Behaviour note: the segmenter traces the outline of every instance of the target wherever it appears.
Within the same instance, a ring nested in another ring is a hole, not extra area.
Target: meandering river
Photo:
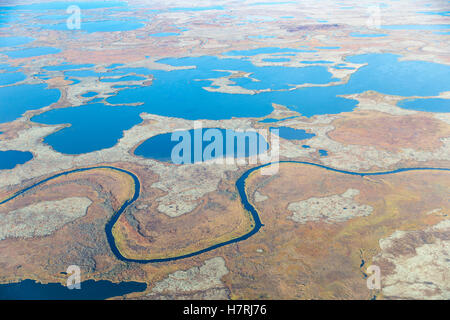
[[[236,181],[236,186],[243,208],[251,214],[252,220],[251,225],[252,229],[247,233],[243,235],[187,254],[159,259],[134,259],[125,257],[117,247],[115,239],[112,232],[114,226],[121,215],[125,210],[128,207],[139,198],[140,192],[140,182],[138,177],[130,171],[121,168],[110,166],[98,166],[76,169],[63,172],[51,176],[18,191],[4,200],[0,201],[0,205],[10,201],[22,194],[44,183],[62,176],[74,173],[98,169],[108,169],[120,172],[126,174],[132,178],[135,184],[134,193],[132,197],[123,203],[121,207],[115,212],[105,226],[105,231],[111,250],[118,260],[143,264],[171,261],[183,259],[201,254],[228,245],[245,240],[257,233],[263,225],[257,210],[250,202],[247,195],[245,185],[247,178],[253,173],[272,164],[291,163],[303,164],[322,168],[326,170],[364,177],[365,176],[386,175],[409,171],[423,171],[427,170],[444,171],[450,171],[450,168],[421,167],[413,168],[401,168],[389,171],[373,172],[358,172],[342,170],[315,163],[300,161],[278,161],[257,166],[250,169],[243,173],[240,178]]]

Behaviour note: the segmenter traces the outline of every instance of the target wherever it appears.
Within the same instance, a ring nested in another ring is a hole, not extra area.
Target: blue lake
[[[67,28],[66,22],[53,25],[43,25],[42,27],[43,29],[63,31],[74,32],[85,32],[89,33],[100,32],[111,32],[128,31],[135,30],[141,28],[146,25],[135,18],[119,19],[112,20],[86,21],[81,21],[80,29],[75,29],[71,30]]]
[[[311,87],[294,90],[288,93],[276,92],[270,93],[271,101],[282,104],[307,116],[328,113],[337,113],[347,110],[352,110],[356,105],[357,101],[340,97],[338,95],[358,93],[371,90],[387,94],[403,96],[433,96],[450,89],[450,66],[423,61],[398,61],[399,56],[390,54],[365,54],[346,58],[347,62],[356,63],[367,63],[369,64],[358,69],[350,78],[346,84],[324,87]]]
[[[0,170],[3,169],[11,169],[15,167],[16,165],[23,164],[27,162],[33,158],[33,154],[30,152],[25,152],[13,150],[10,150],[6,151],[0,151]]]
[[[426,99],[406,99],[399,102],[398,106],[402,108],[415,110],[419,111],[438,112],[450,112],[450,99],[432,98]]]
[[[224,156],[238,158],[252,156],[264,152],[269,149],[266,141],[262,136],[255,132],[249,133],[239,132],[217,128],[204,128],[202,129],[193,129],[186,131],[177,131],[178,136],[172,138],[172,133],[161,134],[149,138],[136,148],[134,154],[143,157],[166,162],[172,162],[172,152],[178,152],[175,154],[185,158],[183,163],[193,163],[216,159],[222,159]],[[184,150],[178,150],[174,148],[178,145],[181,145],[183,138],[186,143]],[[213,152],[214,144],[217,148]],[[251,140],[248,135],[253,135]],[[182,152],[186,152],[185,156]]]
[[[323,149],[319,149],[318,151],[320,156],[322,157],[327,156],[328,156],[328,151]]]
[[[3,300],[103,300],[108,298],[120,296],[134,292],[144,292],[148,286],[144,283],[134,282],[125,282],[115,283],[104,280],[97,281],[89,280],[80,283],[82,289],[69,289],[65,286],[58,283],[41,284],[32,280],[24,280],[18,283],[0,284],[0,299]]]
[[[7,64],[0,64],[0,70],[6,72],[14,72],[19,70],[21,68],[17,67],[14,67]]]
[[[24,73],[20,72],[15,72],[11,73],[0,73],[0,85],[8,85],[16,83],[22,81],[26,79],[26,75]]]
[[[151,86],[126,88],[106,100],[117,107],[94,104],[79,107],[53,110],[33,118],[34,121],[50,124],[71,123],[72,127],[64,129],[44,139],[59,152],[74,154],[92,151],[113,146],[122,135],[122,131],[128,129],[142,121],[138,114],[145,112],[164,116],[184,118],[192,120],[205,119],[219,120],[234,117],[262,117],[268,115],[272,110],[271,102],[283,105],[308,117],[319,114],[334,114],[352,110],[358,101],[338,96],[363,92],[371,90],[386,94],[405,96],[435,96],[442,92],[450,90],[450,66],[425,61],[397,60],[401,56],[390,54],[365,54],[347,57],[346,62],[360,64],[367,64],[353,73],[347,83],[322,87],[304,87],[289,91],[279,91],[265,92],[253,95],[210,92],[202,88],[212,83],[208,80],[229,74],[214,70],[233,70],[250,72],[257,82],[247,78],[236,78],[232,80],[247,89],[286,89],[292,84],[314,83],[324,84],[336,81],[324,66],[310,66],[302,68],[278,67],[257,67],[247,60],[233,58],[221,59],[211,56],[163,59],[158,62],[176,66],[196,66],[191,69],[169,71],[140,69],[138,74],[153,74],[155,79]],[[113,70],[115,74],[123,74],[127,71],[136,72],[135,68],[120,68]],[[143,103],[142,105],[130,107],[118,105],[130,103]],[[84,71],[66,71],[66,73],[80,72]]]
[[[158,33],[150,34],[150,36],[155,37],[161,37],[176,36],[180,35],[180,33],[174,32],[160,32],[162,33]]]
[[[12,15],[5,12],[0,12],[0,28],[4,28],[9,27],[10,23],[18,20],[18,17],[16,16],[12,16]]]
[[[123,130],[129,129],[143,120],[139,116],[139,108],[135,107],[123,106],[117,107],[109,106],[99,103],[94,103],[76,107],[60,109],[55,109],[36,116],[30,120],[40,123],[51,124],[70,123],[71,126],[58,131],[44,138],[44,142],[50,145],[58,152],[69,154],[78,154],[90,152],[114,146],[123,135]]]
[[[0,37],[0,47],[11,47],[20,46],[31,42],[35,39],[28,37],[15,36],[13,37]]]
[[[49,105],[58,101],[60,97],[60,91],[57,89],[47,89],[47,84],[38,84],[34,85],[26,84],[20,84],[22,85],[17,85],[5,87],[0,87],[0,123],[10,122],[20,117],[25,111],[30,110],[39,109]]]
[[[50,47],[34,47],[30,48],[25,48],[20,50],[8,51],[1,52],[11,58],[25,58],[39,56],[51,54],[55,54],[61,52],[61,50],[56,48]]]
[[[86,98],[92,97],[97,95],[99,93],[95,92],[91,91],[92,92],[87,92],[87,93],[80,95],[83,97],[88,97]]]
[[[338,66],[333,66],[334,69],[340,69],[349,70],[353,70],[356,68],[352,67]]]
[[[208,79],[223,76],[229,73],[213,71],[217,69],[222,70],[236,70],[252,72],[252,77],[258,79],[258,82],[245,78],[236,78],[232,80],[238,84],[248,89],[282,89],[289,88],[291,84],[313,83],[322,84],[337,80],[324,67],[318,66],[299,68],[275,66],[257,67],[248,61],[239,59],[219,59],[215,57],[204,56],[196,58],[164,59],[158,62],[176,66],[196,66],[195,69],[173,71],[169,72],[154,70],[155,81],[151,86],[121,91],[115,96],[107,99],[109,103],[119,104],[143,101],[146,105],[149,113],[192,119],[217,119],[230,118],[234,116],[257,115],[265,115],[271,108],[271,103],[266,99],[270,99],[270,93],[263,93],[256,95],[239,95],[223,93],[209,92],[203,89],[208,82],[192,81],[196,79]],[[177,108],[167,108],[167,105],[177,106]],[[173,90],[173,88],[180,88],[180,90]],[[177,101],[183,101],[182,105]]]
[[[309,139],[315,136],[315,134],[311,133],[307,133],[305,130],[301,129],[297,129],[289,127],[285,127],[284,126],[280,127],[271,127],[270,130],[277,129],[279,130],[278,134],[280,138],[286,139],[289,140],[302,140]]]
[[[92,103],[98,103],[104,100],[103,98],[96,98],[89,100],[90,105]]]

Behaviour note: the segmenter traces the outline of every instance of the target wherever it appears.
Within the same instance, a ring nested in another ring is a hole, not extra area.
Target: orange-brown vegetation
[[[106,169],[97,169],[89,171],[74,173],[47,182],[0,206],[0,216],[10,211],[43,201],[50,201],[59,200],[70,197],[87,197],[93,202],[88,208],[86,215],[65,225],[47,236],[28,238],[10,238],[0,241],[0,264],[3,270],[1,281],[16,281],[20,279],[38,279],[43,282],[58,281],[66,277],[60,273],[65,271],[68,266],[74,264],[81,267],[84,279],[94,277],[109,271],[116,266],[117,260],[111,251],[107,242],[105,232],[105,225],[114,211],[118,209],[124,202],[131,197],[134,189],[133,180],[125,174]],[[2,199],[12,193],[4,191],[0,195]],[[126,272],[119,277],[127,277]]]
[[[169,217],[157,210],[158,203],[154,199],[161,196],[163,192],[158,189],[146,189],[139,201],[145,206],[138,205],[120,217],[113,231],[120,251],[126,258],[145,259],[170,258],[197,251],[218,243],[238,237],[248,232],[251,228],[252,219],[247,213],[243,211],[233,183],[233,181],[221,184],[218,191],[206,195],[198,201],[199,205],[191,212],[175,218]]]
[[[398,230],[421,230],[442,220],[444,215],[426,215],[437,207],[448,213],[450,209],[448,196],[450,189],[449,173],[440,171],[420,171],[368,177],[352,176],[306,165],[294,164],[281,164],[279,173],[275,176],[262,176],[258,172],[252,175],[247,182],[248,194],[252,196],[256,190],[269,198],[262,202],[256,203],[264,227],[253,237],[226,251],[226,261],[231,273],[224,278],[235,298],[316,299],[368,299],[379,292],[368,291],[363,273],[370,264],[373,256],[379,252],[378,240]],[[361,192],[355,199],[358,203],[370,205],[375,209],[369,216],[355,218],[339,223],[309,222],[303,225],[288,218],[293,215],[287,208],[289,203],[315,197],[322,197],[344,193],[348,188],[356,189]],[[361,261],[365,260],[365,265],[360,269]]]
[[[392,151],[397,151],[403,148],[410,148],[416,150],[433,150],[442,146],[440,138],[450,136],[450,126],[429,114],[423,113],[408,115],[396,116],[374,111],[361,111],[351,113],[347,117],[336,120],[333,123],[336,128],[328,134],[330,138],[341,143],[373,146],[377,148]]]

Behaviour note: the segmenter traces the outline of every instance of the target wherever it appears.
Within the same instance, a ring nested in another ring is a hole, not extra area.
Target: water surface
[[[180,35],[180,33],[174,32],[162,32],[158,33],[150,34],[150,36],[155,37],[163,37],[176,36]]]
[[[61,52],[61,50],[56,48],[50,47],[34,47],[30,48],[26,48],[18,50],[10,51],[3,51],[2,53],[6,55],[11,58],[25,58],[39,56],[45,55],[54,54]]]
[[[63,31],[74,32],[84,32],[88,33],[101,32],[110,32],[129,31],[139,29],[146,25],[136,18],[118,18],[114,20],[85,21],[81,21],[80,29],[75,29],[71,30],[67,28],[66,22],[52,25],[43,25],[42,27],[43,29]]]
[[[305,130],[301,129],[295,129],[295,128],[280,126],[282,127],[271,127],[270,130],[276,129],[280,130],[278,132],[279,137],[284,139],[291,140],[304,140],[309,139],[315,136],[315,134],[311,133],[307,133]]]
[[[0,151],[0,170],[7,169],[11,169],[17,166],[18,165],[23,164],[29,161],[33,158],[33,154],[30,152],[26,152],[14,150],[10,150],[6,151]]]
[[[162,59],[158,62],[174,66],[190,66],[190,69],[167,71],[140,68],[138,74],[151,74],[155,77],[151,86],[125,88],[112,97],[107,98],[107,102],[118,106],[114,107],[97,104],[86,106],[49,111],[32,119],[40,122],[50,124],[71,123],[72,127],[64,129],[47,137],[45,141],[59,151],[72,154],[97,150],[112,146],[122,136],[122,132],[141,122],[139,115],[142,112],[164,116],[182,118],[191,120],[206,119],[217,120],[235,117],[264,117],[273,110],[272,103],[279,103],[308,117],[320,114],[335,114],[352,110],[357,104],[356,100],[344,98],[340,95],[350,95],[371,90],[386,94],[406,97],[413,96],[436,96],[445,91],[450,91],[450,66],[425,61],[399,60],[399,55],[385,54],[365,54],[347,57],[345,62],[365,65],[354,72],[346,83],[337,85],[304,87],[293,90],[286,91],[294,85],[309,84],[327,84],[336,80],[324,65],[310,66],[299,68],[276,66],[257,67],[247,60],[236,58],[198,57]],[[279,91],[267,91],[256,94],[233,94],[207,91],[203,88],[211,85],[210,79],[228,75],[228,72],[216,70],[232,70],[249,72],[252,79],[244,77],[231,79],[238,85],[248,89],[270,89]],[[119,68],[111,71],[110,75],[137,71],[136,68]],[[77,150],[71,150],[70,145],[86,146]],[[140,102],[139,106],[127,107],[122,105]],[[88,70],[78,70],[65,73],[84,72]],[[97,126],[102,130],[96,131]],[[101,75],[92,71],[97,76]]]
[[[134,292],[144,292],[148,286],[144,283],[134,282],[125,282],[115,283],[104,280],[97,281],[89,280],[80,283],[82,289],[69,289],[65,286],[58,283],[51,283],[45,284],[39,283],[33,280],[24,280],[18,283],[0,284],[0,299],[5,300],[102,300],[113,297],[120,296]]]
[[[47,84],[37,84],[33,85],[27,84],[21,84],[5,87],[0,87],[0,123],[10,122],[18,118],[28,110],[33,110],[42,108],[58,101],[60,97],[60,91],[57,89],[47,89]]]
[[[89,91],[91,92],[88,92],[84,94],[80,95],[83,97],[85,97],[89,98],[97,95],[98,93],[93,91]]]
[[[20,72],[15,72],[11,73],[0,73],[0,86],[6,85],[10,85],[24,80],[26,79],[26,75],[24,73]]]
[[[28,37],[16,36],[12,36],[10,37],[0,37],[0,47],[11,47],[20,46],[31,42],[35,39]]]
[[[239,132],[217,128],[204,128],[202,129],[194,129],[178,132],[182,136],[184,136],[190,147],[189,154],[185,155],[186,163],[194,163],[217,159],[223,159],[223,157],[228,157],[239,158],[252,156],[268,150],[268,144],[262,136],[255,132],[249,133]],[[134,154],[143,157],[166,162],[172,162],[172,153],[176,146],[182,142],[182,138],[177,136],[175,141],[172,141],[172,133],[166,133],[151,137],[136,148]],[[214,141],[217,141],[219,147],[215,152],[211,152]],[[238,148],[239,141],[242,141],[242,148]]]
[[[420,111],[435,112],[450,112],[450,99],[434,98],[428,98],[426,99],[406,99],[399,102],[398,106],[402,108]]]
[[[80,154],[94,151],[114,146],[123,135],[123,130],[129,129],[143,120],[139,116],[139,108],[128,106],[121,106],[119,107],[109,106],[99,103],[94,103],[77,107],[58,109],[54,109],[31,118],[31,121],[48,124],[53,124],[70,123],[71,126],[58,131],[44,138],[44,142],[52,146],[54,150],[67,154]]]

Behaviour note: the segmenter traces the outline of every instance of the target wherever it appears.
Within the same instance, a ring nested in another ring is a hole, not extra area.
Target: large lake
[[[0,299],[3,300],[102,300],[113,297],[120,296],[134,292],[141,292],[146,290],[147,286],[145,283],[133,282],[127,282],[113,283],[109,281],[103,280],[98,281],[90,280],[81,283],[81,288],[71,290],[64,286],[58,283],[41,284],[32,280],[24,280],[18,283],[0,284]]]
[[[0,151],[0,170],[5,169],[11,169],[20,164],[23,164],[29,161],[33,158],[33,154],[30,152],[26,152],[13,150],[9,150],[7,151]]]
[[[77,154],[103,149],[113,146],[126,130],[141,122],[140,112],[193,120],[202,119],[220,120],[235,117],[263,117],[272,111],[272,103],[282,104],[308,117],[319,114],[334,114],[352,110],[358,102],[341,96],[372,90],[386,94],[405,96],[436,96],[442,92],[450,90],[450,66],[424,61],[399,60],[400,56],[389,54],[367,54],[347,57],[345,62],[367,64],[353,73],[347,83],[338,85],[318,86],[338,81],[328,70],[329,66],[337,68],[346,68],[344,64],[332,65],[332,61],[322,60],[302,61],[313,65],[300,68],[284,66],[256,66],[247,58],[260,54],[298,54],[308,49],[267,47],[256,49],[224,52],[224,56],[239,56],[232,58],[222,58],[210,56],[161,59],[160,63],[176,66],[190,67],[189,69],[169,71],[151,70],[142,67],[136,68],[118,67],[109,69],[105,72],[95,72],[92,64],[71,65],[65,64],[43,68],[38,76],[44,79],[49,77],[46,72],[60,72],[69,78],[97,77],[106,82],[144,80],[144,76],[153,75],[154,80],[151,86],[135,86],[121,89],[116,95],[108,98],[107,102],[119,106],[113,107],[99,103],[49,111],[31,120],[47,124],[70,124],[71,126],[55,133],[44,140],[57,150],[64,153]],[[0,123],[14,120],[28,110],[38,109],[58,101],[60,95],[59,90],[47,88],[46,84],[19,84],[27,77],[17,69],[2,65],[4,72],[0,73]],[[59,52],[58,48],[44,47],[21,47],[31,42],[32,38],[8,37],[6,42],[11,47],[4,47],[4,53],[14,58],[53,54]],[[242,71],[251,75],[232,78],[234,85],[250,90],[267,90],[256,94],[233,94],[209,91],[204,88],[212,85],[212,79],[229,75],[230,71]],[[426,111],[449,112],[447,99],[425,99],[405,100],[398,104],[405,108]],[[304,83],[312,86],[289,90]],[[122,106],[131,103],[143,103],[133,107]],[[92,137],[90,143],[84,143],[85,137]],[[317,47],[317,49],[335,49],[336,47]],[[271,61],[285,61],[278,57]]]
[[[292,85],[311,84],[325,84],[336,81],[328,70],[326,65],[317,65],[298,68],[279,66],[258,67],[245,59],[212,57],[208,56],[191,58],[163,59],[158,62],[175,66],[193,66],[189,69],[169,71],[153,70],[142,68],[119,68],[100,74],[113,76],[134,73],[141,75],[152,74],[155,78],[151,86],[126,88],[106,100],[118,106],[108,106],[101,103],[84,105],[80,107],[51,110],[33,118],[32,121],[48,124],[70,123],[70,127],[61,130],[47,137],[45,141],[57,150],[64,153],[75,154],[93,151],[113,146],[125,131],[143,120],[138,116],[141,112],[193,120],[200,119],[229,119],[233,117],[262,117],[272,112],[272,102],[284,105],[308,117],[320,114],[334,114],[351,110],[356,107],[357,101],[340,96],[371,90],[386,94],[405,96],[435,96],[442,92],[450,90],[450,66],[424,61],[399,60],[400,56],[391,54],[366,54],[347,57],[346,61],[359,64],[367,64],[353,73],[347,83],[337,85],[305,87],[287,91]],[[231,80],[248,89],[270,89],[279,91],[263,92],[256,94],[233,94],[207,91],[203,88],[211,85],[210,79],[228,75],[228,72],[219,70],[229,70],[250,72],[252,79],[244,77]],[[88,70],[69,70],[64,73],[70,77],[100,76],[95,71]],[[425,109],[430,104],[430,111],[434,110],[434,104],[423,99],[420,109]],[[132,107],[121,105],[140,102],[142,105]]]
[[[181,157],[185,156],[184,163],[194,163],[217,159],[222,159],[226,157],[240,158],[247,157],[259,154],[268,150],[268,145],[265,139],[255,131],[251,132],[240,132],[218,128],[205,128],[201,129],[194,129],[186,131],[178,131],[176,136],[171,133],[167,133],[154,136],[147,140],[137,147],[134,153],[139,156],[166,162],[173,162],[172,152],[176,153],[175,157]],[[187,148],[182,148],[184,138],[186,143]],[[182,150],[178,151],[177,144]],[[186,151],[186,155],[182,154]]]

